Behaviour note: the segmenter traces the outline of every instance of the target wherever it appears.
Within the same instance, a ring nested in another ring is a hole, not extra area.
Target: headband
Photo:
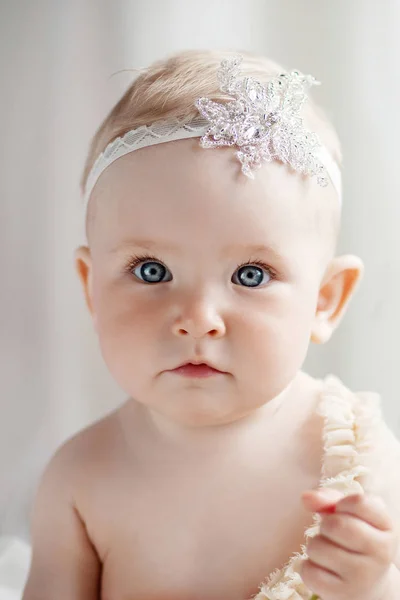
[[[88,176],[84,193],[84,209],[86,214],[88,201],[97,181],[106,168],[119,158],[133,151],[153,145],[183,139],[199,137],[202,148],[233,146],[237,148],[236,155],[241,164],[241,170],[247,177],[254,178],[254,172],[265,162],[276,160],[287,164],[293,169],[305,175],[315,176],[319,185],[326,186],[331,180],[341,204],[341,173],[338,165],[316,134],[305,129],[299,113],[306,99],[306,89],[319,83],[310,75],[306,76],[297,71],[277,75],[265,85],[251,77],[238,78],[242,56],[231,60],[223,60],[217,75],[221,91],[234,99],[226,103],[219,103],[207,98],[198,98],[195,103],[200,114],[190,121],[179,119],[160,121],[134,129],[110,142],[104,151],[97,158]]]

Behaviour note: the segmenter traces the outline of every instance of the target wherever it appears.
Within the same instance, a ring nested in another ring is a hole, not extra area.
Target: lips
[[[224,374],[223,372],[213,367],[207,363],[199,363],[187,362],[170,371],[173,373],[186,377],[201,378],[205,378],[214,376]]]

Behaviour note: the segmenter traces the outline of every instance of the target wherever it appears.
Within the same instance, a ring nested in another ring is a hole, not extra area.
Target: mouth
[[[203,362],[187,362],[169,371],[175,374],[185,377],[194,378],[206,378],[214,376],[226,374],[225,372],[219,370],[207,363]]]

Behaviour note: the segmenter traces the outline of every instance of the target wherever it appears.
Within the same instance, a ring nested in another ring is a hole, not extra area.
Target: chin
[[[170,398],[164,398],[162,404],[153,405],[152,408],[174,422],[187,427],[200,428],[221,426],[238,421],[257,408],[246,410],[241,406],[234,402],[232,396],[228,397],[222,397],[203,390],[191,390],[191,392],[186,392],[185,396],[180,398],[175,395]]]

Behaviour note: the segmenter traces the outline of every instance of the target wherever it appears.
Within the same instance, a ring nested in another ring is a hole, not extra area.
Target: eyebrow
[[[109,251],[113,254],[125,250],[123,249],[135,247],[150,250],[158,249],[161,250],[165,250],[178,251],[178,246],[174,244],[167,242],[156,242],[152,240],[142,239],[130,239],[121,242],[116,246]]]
[[[156,242],[153,240],[136,238],[138,239],[130,239],[122,242],[109,251],[113,254],[120,252],[127,248],[141,248],[151,251],[155,250],[162,251],[180,252],[180,249],[178,245],[164,241]],[[244,251],[253,254],[263,254],[268,255],[279,261],[285,260],[284,256],[278,249],[271,245],[261,244],[239,244],[230,244],[223,249],[223,254],[228,255],[238,251]]]
[[[228,246],[223,250],[227,253],[230,253],[239,249],[243,251],[249,252],[251,254],[263,254],[271,256],[277,260],[285,260],[284,256],[278,249],[271,245],[261,244],[250,244],[246,245],[242,244],[233,244]]]

